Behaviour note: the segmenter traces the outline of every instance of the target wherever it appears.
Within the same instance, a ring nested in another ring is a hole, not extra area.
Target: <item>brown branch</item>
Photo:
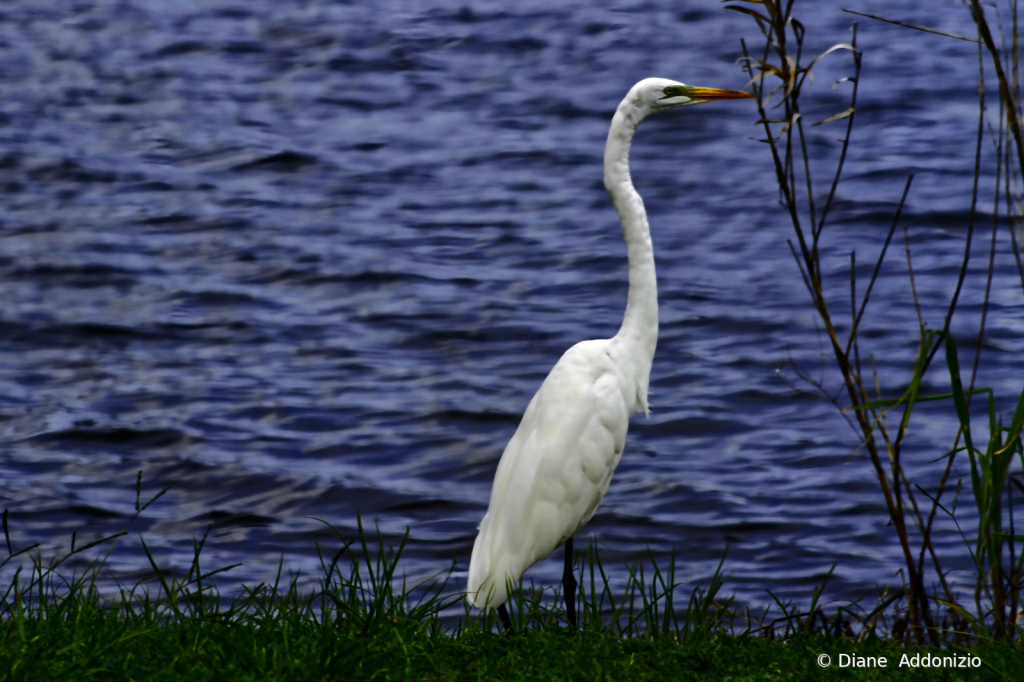
[[[856,104],[860,78],[862,56],[860,52],[856,50],[857,38],[857,24],[854,23],[852,29],[853,34],[851,45],[855,48],[853,53],[855,69],[855,74],[853,80],[853,91],[851,97],[850,109],[855,110],[848,118],[847,129],[843,141],[840,157],[827,200],[823,209],[821,217],[814,234],[814,244],[816,248],[834,197],[845,162],[855,116]]]
[[[1000,53],[995,44],[979,0],[971,0],[971,4],[974,10],[973,15],[982,39],[992,58],[999,84],[999,90],[1001,101],[1005,103],[1006,121],[1013,135],[1016,146],[1019,167],[1024,170],[1024,143],[1018,111],[1011,93],[1009,83],[1003,68]]]
[[[848,354],[852,345],[854,337],[856,333],[870,297],[873,287],[878,275],[886,253],[901,215],[914,175],[910,174],[907,181],[888,234],[881,251],[871,278],[852,328],[845,352]]]

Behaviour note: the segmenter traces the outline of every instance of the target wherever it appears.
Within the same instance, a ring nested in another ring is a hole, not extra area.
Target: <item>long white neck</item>
[[[613,118],[607,140],[604,161],[604,184],[619,215],[627,247],[629,268],[629,289],[627,306],[621,328],[614,339],[616,347],[621,351],[620,364],[630,370],[637,384],[637,410],[648,412],[647,395],[651,367],[657,342],[658,328],[657,285],[653,250],[647,218],[642,199],[633,187],[629,171],[628,156],[632,137],[643,116],[628,96],[619,106]]]

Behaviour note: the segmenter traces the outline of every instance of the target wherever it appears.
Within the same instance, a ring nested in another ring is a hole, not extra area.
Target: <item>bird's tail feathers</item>
[[[490,554],[487,540],[489,535],[490,525],[490,515],[486,514],[480,523],[479,532],[473,547],[468,575],[467,588],[468,597],[472,606],[482,609],[487,602],[485,594],[480,593],[488,576],[490,567]]]

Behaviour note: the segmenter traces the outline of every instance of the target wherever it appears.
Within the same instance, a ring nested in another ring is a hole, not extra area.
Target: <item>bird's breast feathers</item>
[[[635,391],[607,351],[607,341],[587,341],[570,348],[552,370],[530,403],[515,434],[504,451],[495,478],[490,511],[502,510],[497,516],[510,525],[503,534],[511,544],[530,543],[530,563],[545,556],[589,519],[606,492],[613,472],[622,454]]]
[[[608,489],[614,471],[622,455],[630,414],[637,410],[637,381],[615,356],[614,341],[584,341],[566,351],[531,400],[516,431],[503,452],[494,479],[489,506],[472,553],[469,590],[494,591],[495,604],[504,600],[503,582],[506,576],[516,580],[530,565],[546,557],[591,518]],[[485,599],[482,595],[474,602],[480,605]]]

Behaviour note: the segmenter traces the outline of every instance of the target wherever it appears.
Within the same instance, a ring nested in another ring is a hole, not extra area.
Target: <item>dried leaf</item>
[[[760,119],[755,124],[783,123],[783,125],[778,136],[771,139],[776,141],[786,134],[801,116],[799,113],[795,113],[790,119]]]
[[[757,69],[762,72],[752,77],[743,87],[744,90],[749,86],[761,80],[766,76],[770,74],[775,74],[785,81],[785,75],[783,71],[777,67],[769,63],[750,57],[740,57],[737,62],[745,60],[757,64]]]
[[[725,2],[735,1],[744,2],[752,4],[759,4],[763,5],[770,14],[774,15],[778,14],[776,8],[774,5],[773,0],[722,0],[723,4]]]
[[[792,92],[795,85],[796,73],[796,65],[794,60],[787,55],[786,58],[787,66],[786,77],[783,78],[786,82],[786,95],[789,96]]]
[[[736,60],[737,62],[746,60],[757,64],[759,70],[772,72],[784,79],[784,72],[779,68],[767,62],[750,57],[742,57]]]
[[[851,107],[841,112],[836,114],[816,123],[812,124],[812,126],[818,126],[838,120],[848,117],[855,113],[855,109]]]
[[[859,51],[851,45],[846,43],[840,43],[833,46],[818,56],[808,65],[801,70],[805,74],[801,80],[801,86],[803,85],[803,81],[809,77],[812,84],[813,84],[813,76],[812,69],[822,58],[834,51],[840,49],[848,49],[859,54]]]
[[[764,108],[768,108],[772,98],[775,94],[784,87],[784,83],[779,85],[773,89],[765,96],[760,105]],[[775,107],[781,106],[783,102],[781,102]]]
[[[744,85],[742,89],[744,90],[758,81],[764,78],[768,74],[764,73],[756,75],[749,81]]]
[[[801,116],[799,113],[794,113],[791,119],[785,123],[780,132],[780,136],[785,135]]]
[[[770,25],[772,20],[762,14],[751,9],[734,6],[727,6],[723,9],[735,11],[751,16],[760,21],[763,21]]]
[[[840,43],[835,45],[834,45],[814,59],[810,64],[803,69],[804,71],[809,72],[813,68],[815,64],[827,55],[836,50],[841,49],[847,49],[855,52],[859,52],[853,46],[847,43]]]

